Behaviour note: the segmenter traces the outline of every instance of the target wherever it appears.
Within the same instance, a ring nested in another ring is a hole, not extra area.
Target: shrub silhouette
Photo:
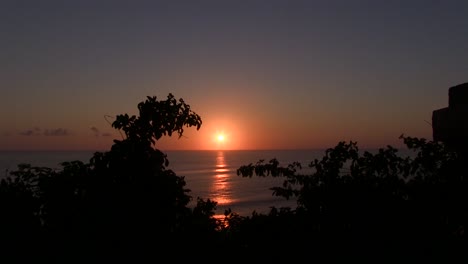
[[[296,162],[286,166],[280,166],[279,160],[273,159],[266,163],[262,159],[258,163],[241,166],[236,173],[244,177],[260,176],[285,177],[283,186],[272,188],[273,194],[288,199],[294,196],[297,200],[297,208],[272,208],[268,222],[271,227],[264,230],[266,218],[255,215],[243,221],[244,228],[250,232],[261,232],[262,242],[268,248],[277,246],[280,241],[288,241],[288,245],[279,247],[306,250],[315,249],[315,256],[333,257],[348,260],[352,257],[380,258],[382,260],[400,260],[404,259],[449,261],[467,257],[467,242],[464,230],[468,223],[468,188],[466,176],[466,159],[457,153],[449,151],[443,144],[418,138],[407,137],[401,136],[409,150],[413,151],[414,156],[398,155],[398,150],[390,146],[380,149],[375,154],[365,151],[361,156],[356,142],[341,142],[333,148],[328,149],[321,160],[316,159],[308,165],[314,169],[314,173],[307,175],[297,173],[302,164]],[[246,243],[251,247],[257,243],[258,236],[253,235]],[[265,236],[264,233],[277,234],[272,237]]]
[[[137,257],[163,257],[170,253],[166,250],[180,247],[181,241],[188,241],[197,235],[196,239],[207,243],[216,239],[215,235],[220,223],[213,218],[216,202],[199,198],[195,208],[189,208],[188,204],[192,198],[183,176],[177,176],[172,170],[166,169],[169,162],[165,154],[155,147],[155,143],[163,136],[171,136],[176,132],[180,138],[186,127],[201,128],[202,120],[182,99],[177,100],[170,93],[166,100],[158,101],[156,97],[148,97],[145,101],[138,104],[139,116],[118,115],[111,126],[124,132],[125,136],[122,140],[116,140],[108,152],[96,152],[87,164],[79,161],[63,162],[60,171],[23,164],[6,179],[1,181],[0,188],[1,210],[5,216],[1,221],[2,230],[9,230],[8,235],[2,238],[2,243],[8,246],[13,258],[38,247],[36,258],[53,259],[60,261],[71,262],[76,256],[78,262],[99,258],[120,260],[127,257],[133,260]],[[25,241],[36,241],[40,243],[31,245]],[[19,234],[26,234],[23,239]]]
[[[197,197],[196,206],[188,207],[192,198],[183,176],[179,176],[167,168],[169,162],[166,155],[157,148],[157,142],[162,136],[183,135],[184,128],[193,127],[200,129],[203,120],[183,101],[169,94],[165,101],[150,97],[138,104],[139,116],[118,115],[111,126],[124,132],[122,140],[115,140],[109,152],[95,152],[88,163],[77,161],[62,162],[59,170],[22,164],[5,179],[0,182],[0,220],[2,257],[8,262],[66,262],[129,261],[136,262],[165,260],[168,256],[178,261],[209,260],[214,254],[229,257],[231,261],[293,261],[314,260],[425,261],[449,262],[467,258],[468,246],[465,232],[468,222],[468,193],[466,156],[449,150],[441,143],[410,137],[400,136],[413,155],[405,157],[390,145],[373,153],[359,150],[356,142],[340,142],[333,148],[327,149],[323,157],[310,163],[313,173],[301,174],[302,164],[297,162],[284,166],[276,159],[241,166],[236,172],[242,177],[284,177],[283,185],[270,188],[273,195],[298,201],[295,208],[272,208],[268,214],[253,213],[249,216],[241,216],[227,209],[223,222],[213,217],[217,202]]]

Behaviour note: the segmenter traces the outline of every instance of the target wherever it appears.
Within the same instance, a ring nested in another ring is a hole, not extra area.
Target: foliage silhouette
[[[302,165],[296,162],[284,167],[275,158],[266,163],[262,160],[254,164],[242,165],[238,170],[238,174],[244,177],[261,176],[284,177],[283,186],[271,188],[274,195],[289,199],[294,196],[297,200],[297,207],[293,209],[288,208],[272,209],[269,215],[277,218],[274,225],[268,232],[276,232],[289,225],[294,226],[294,230],[289,229],[286,236],[278,235],[282,240],[297,241],[290,244],[295,250],[309,248],[312,243],[325,255],[332,250],[335,257],[341,256],[348,260],[351,256],[400,260],[411,258],[418,261],[423,259],[445,261],[456,260],[460,258],[467,259],[468,245],[464,230],[468,223],[468,186],[466,176],[467,169],[465,157],[447,149],[444,144],[423,139],[401,136],[401,138],[414,155],[405,157],[398,154],[398,150],[390,146],[380,149],[376,153],[364,152],[361,156],[356,142],[341,142],[334,148],[328,149],[321,160],[316,159],[308,165],[314,169],[314,173],[307,175],[297,174]],[[280,241],[269,238],[263,242],[269,247]],[[258,217],[253,216],[249,222],[255,222]],[[284,226],[283,219],[288,219],[289,224]],[[308,239],[307,246],[300,242]]]
[[[196,206],[188,207],[192,198],[184,178],[167,169],[169,162],[166,155],[155,147],[162,136],[183,135],[184,128],[193,127],[200,129],[203,120],[183,101],[170,94],[165,101],[150,97],[138,104],[139,116],[118,115],[111,126],[124,132],[124,138],[116,140],[108,152],[95,152],[88,163],[77,161],[62,162],[59,170],[22,164],[5,179],[0,182],[0,227],[2,231],[1,244],[3,259],[21,263],[36,261],[78,263],[104,261],[155,261],[176,257],[178,261],[208,260],[215,254],[229,256],[231,261],[293,261],[314,260],[425,261],[451,262],[462,259],[467,261],[468,243],[464,230],[468,223],[468,193],[466,157],[448,149],[441,143],[401,135],[404,143],[412,154],[408,156],[401,155],[397,149],[387,146],[374,153],[360,151],[356,142],[340,142],[333,148],[327,149],[323,157],[307,164],[314,172],[302,175],[302,164],[297,162],[284,166],[276,159],[241,166],[236,173],[243,177],[284,177],[283,185],[271,187],[272,195],[298,201],[295,208],[272,208],[268,214],[253,213],[249,216],[242,216],[228,209],[223,219],[214,218],[217,201],[197,197]]]
[[[118,115],[111,126],[125,132],[125,138],[114,141],[110,151],[95,153],[88,163],[77,161],[63,162],[60,170],[55,170],[22,164],[11,176],[1,181],[0,188],[1,210],[7,217],[1,220],[2,230],[10,230],[10,234],[2,238],[2,243],[10,246],[11,257],[15,259],[20,252],[28,252],[38,245],[26,245],[25,241],[40,240],[36,258],[53,259],[60,261],[70,262],[70,256],[78,256],[77,262],[100,258],[120,260],[124,258],[147,257],[158,257],[158,253],[168,254],[167,250],[177,246],[182,241],[187,241],[195,236],[200,241],[207,243],[214,241],[220,222],[213,217],[217,202],[198,198],[195,208],[188,207],[191,197],[183,176],[177,176],[172,170],[166,169],[169,162],[165,154],[154,147],[157,141],[163,136],[171,136],[176,132],[180,138],[186,127],[195,127],[199,130],[203,120],[181,99],[177,100],[170,93],[166,100],[158,101],[156,97],[148,97],[145,101],[138,104],[139,116]],[[26,238],[20,238],[17,234],[25,234]],[[19,238],[16,244],[11,242]]]

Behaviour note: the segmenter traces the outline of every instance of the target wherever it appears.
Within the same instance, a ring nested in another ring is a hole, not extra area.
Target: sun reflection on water
[[[217,201],[218,205],[223,206],[229,204],[233,202],[229,176],[229,168],[226,162],[225,155],[223,151],[218,151],[216,158],[216,164],[214,172],[215,172],[214,178],[212,182],[211,191],[214,200]]]

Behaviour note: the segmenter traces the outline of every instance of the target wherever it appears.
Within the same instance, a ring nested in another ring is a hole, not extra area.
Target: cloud
[[[27,131],[23,131],[19,132],[19,135],[27,136],[31,136],[34,135],[34,131],[32,130],[25,130]]]
[[[100,133],[99,129],[93,126],[93,127],[90,128],[93,132],[96,137],[97,137],[101,134]]]
[[[18,134],[22,136],[42,136],[40,135],[49,136],[66,136],[70,135],[69,131],[66,129],[61,128],[53,129],[47,129],[43,130],[37,127],[35,127],[35,128],[22,131],[21,130]]]
[[[108,137],[112,135],[111,134],[106,132],[102,132],[102,134],[98,128],[93,126],[94,127],[90,127],[90,128],[93,133],[95,137],[100,137],[100,136],[104,137]]]
[[[68,136],[70,134],[68,130],[66,129],[60,128],[56,128],[58,129],[47,129],[44,131],[44,135],[47,136]]]
[[[35,128],[23,131],[21,131],[17,134],[24,136],[37,136],[41,134],[41,129],[37,127],[35,127]]]

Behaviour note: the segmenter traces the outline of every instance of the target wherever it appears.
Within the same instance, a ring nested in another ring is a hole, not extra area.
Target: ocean
[[[283,166],[295,161],[301,163],[306,170],[310,162],[316,158],[320,159],[324,155],[324,150],[246,150],[214,151],[210,150],[192,151],[165,151],[170,162],[168,168],[172,170],[179,176],[184,177],[193,200],[191,205],[195,205],[197,197],[214,200],[217,204],[216,215],[222,215],[226,209],[230,209],[234,212],[244,216],[249,216],[254,211],[261,213],[268,213],[271,206],[281,207],[286,206],[295,207],[295,200],[288,201],[280,197],[273,196],[269,188],[282,185],[282,178],[262,177],[255,177],[250,178],[237,175],[237,169],[243,165],[255,163],[261,159],[268,161],[275,157]],[[60,162],[79,160],[87,163],[93,155],[94,151],[0,151],[0,177],[6,177],[10,171],[15,171],[19,163],[26,163],[36,166],[43,166],[60,170]]]

